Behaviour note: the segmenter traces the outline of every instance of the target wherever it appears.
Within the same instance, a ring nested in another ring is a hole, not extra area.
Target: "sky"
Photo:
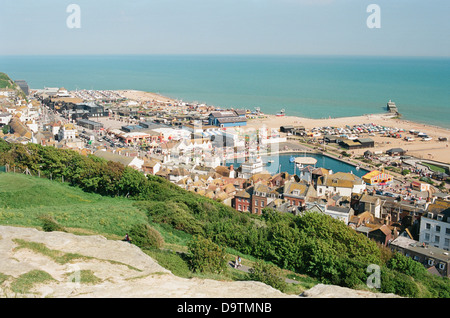
[[[450,0],[444,0],[218,0],[67,0],[0,0],[0,55],[23,55],[126,54],[252,54],[285,55],[358,55],[381,56],[429,56],[450,57]],[[74,11],[66,11],[71,4],[79,5],[79,19],[73,19]],[[380,22],[379,28],[369,28],[366,21],[371,17]],[[375,17],[367,9],[372,3],[379,7],[379,15]],[[74,28],[69,27],[68,20],[80,23]]]

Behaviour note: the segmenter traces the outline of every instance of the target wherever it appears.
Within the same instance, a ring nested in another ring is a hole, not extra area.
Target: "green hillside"
[[[7,74],[0,72],[0,88],[10,88],[14,89],[16,86],[16,84],[11,80]]]
[[[18,95],[25,99],[26,99],[25,93],[21,90],[19,86],[9,77],[6,73],[0,72],[0,89],[6,88],[9,89],[13,89],[18,91]]]
[[[104,234],[119,237],[123,237],[132,224],[147,222],[147,216],[133,205],[133,201],[122,198],[105,197],[94,193],[87,193],[78,188],[45,179],[20,174],[8,173],[1,173],[0,178],[0,224],[12,224],[26,226],[41,227],[40,215],[50,215],[65,227],[78,229],[83,232]]]
[[[429,274],[423,265],[403,255],[395,253],[351,229],[342,222],[321,213],[307,212],[297,216],[265,209],[261,216],[241,213],[228,206],[200,195],[184,190],[164,179],[151,175],[147,176],[131,168],[93,156],[84,156],[74,151],[42,146],[34,144],[10,144],[0,139],[0,166],[7,164],[18,171],[30,171],[33,175],[52,176],[53,181],[27,176],[22,174],[0,173],[0,224],[41,227],[40,215],[49,214],[62,226],[72,232],[77,228],[82,233],[108,234],[122,237],[134,224],[149,224],[161,233],[164,239],[164,249],[152,249],[152,255],[172,271],[188,267],[184,258],[177,251],[187,251],[193,237],[204,237],[230,253],[244,255],[247,260],[268,262],[292,273],[309,276],[323,283],[359,289],[367,289],[368,266],[379,266],[381,281],[380,292],[412,297],[450,298],[450,280]],[[54,180],[64,179],[66,185]],[[183,275],[191,275],[187,270]],[[165,253],[170,249],[174,253]],[[263,269],[262,277],[266,276]]]

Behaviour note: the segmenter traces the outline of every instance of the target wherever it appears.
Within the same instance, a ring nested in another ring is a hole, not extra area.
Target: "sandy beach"
[[[448,142],[437,141],[439,137],[445,137],[450,141],[450,130],[443,128],[418,123],[395,118],[387,114],[376,114],[361,116],[323,119],[313,119],[290,116],[278,117],[274,115],[266,115],[268,118],[254,119],[248,120],[248,127],[256,128],[264,125],[269,128],[279,128],[284,125],[303,126],[308,130],[317,127],[341,127],[365,124],[375,124],[387,127],[400,128],[405,130],[401,138],[391,138],[378,135],[372,136],[365,134],[362,136],[372,138],[375,142],[375,147],[370,149],[372,151],[384,151],[393,148],[400,148],[407,150],[407,154],[422,159],[427,159],[449,164],[450,162],[450,150],[448,147]],[[429,141],[423,141],[419,138],[409,133],[410,130],[416,130],[425,133],[433,139]],[[368,149],[356,149],[351,151],[356,155],[362,154]],[[406,141],[402,139],[406,136],[415,137],[415,141]]]
[[[117,92],[129,99],[132,100],[139,102],[146,102],[150,101],[165,102],[171,103],[175,102],[175,100],[161,95],[156,93],[140,91],[136,90],[117,90]]]
[[[287,116],[279,117],[275,115],[269,115],[265,114],[265,118],[249,119],[247,125],[250,128],[264,127],[271,128],[279,128],[284,125],[303,126],[308,130],[318,127],[341,127],[365,124],[372,124],[395,128],[404,129],[406,133],[402,133],[402,138],[395,138],[385,137],[378,134],[370,137],[367,133],[362,136],[372,138],[375,142],[375,147],[370,149],[372,151],[383,151],[393,148],[401,148],[407,151],[407,154],[422,159],[426,159],[444,163],[450,164],[450,156],[449,141],[438,141],[438,137],[445,137],[450,141],[450,130],[443,128],[409,121],[396,118],[394,118],[392,114],[386,113],[358,116],[335,118],[312,119],[293,116]],[[119,92],[124,96],[132,100],[140,102],[156,101],[174,103],[176,104],[176,100],[155,93],[132,90],[120,90]],[[424,141],[420,138],[409,133],[410,129],[426,133],[433,140]],[[351,151],[356,155],[361,155],[368,149],[356,149]],[[406,141],[402,139],[406,136],[414,137],[415,141]]]

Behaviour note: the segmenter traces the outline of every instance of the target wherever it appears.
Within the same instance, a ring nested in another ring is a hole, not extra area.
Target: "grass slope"
[[[8,88],[15,89],[16,85],[9,77],[7,74],[0,72],[0,88]]]
[[[0,224],[41,228],[42,224],[38,217],[42,215],[50,215],[69,232],[77,234],[99,234],[111,239],[121,239],[133,224],[149,222],[148,218],[143,210],[134,205],[135,201],[123,198],[113,198],[85,192],[78,188],[55,181],[21,174],[9,173],[0,173]],[[169,225],[150,222],[153,227],[160,232],[164,239],[165,245],[163,249],[143,250],[164,267],[170,270],[177,276],[188,278],[196,277],[223,280],[248,280],[247,274],[241,271],[229,268],[221,275],[194,273],[189,269],[186,259],[187,243],[193,236],[179,230],[174,229]],[[318,283],[315,279],[285,271],[286,278],[295,279],[299,284],[288,284],[286,293],[298,294]],[[227,247],[227,257],[231,262],[237,254],[242,256],[245,265],[251,266],[258,260]]]
[[[40,215],[52,215],[63,227],[76,228],[83,232],[110,235],[114,237],[123,237],[133,224],[146,222],[147,218],[144,212],[133,206],[133,201],[123,198],[113,198],[85,192],[77,188],[57,182],[21,174],[7,173],[0,173],[0,224],[19,225],[30,227],[41,227]]]

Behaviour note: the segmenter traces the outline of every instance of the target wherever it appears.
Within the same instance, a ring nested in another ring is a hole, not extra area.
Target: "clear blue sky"
[[[450,0],[232,0],[132,0],[128,1],[108,0],[18,0],[10,1],[2,0],[0,7],[0,55],[21,54],[216,54],[306,54],[361,55],[428,56],[450,56]],[[81,6],[81,29],[70,29],[66,26],[67,6],[72,3]],[[381,29],[369,29],[365,23],[369,15],[366,11],[367,6],[373,3],[381,7]]]

